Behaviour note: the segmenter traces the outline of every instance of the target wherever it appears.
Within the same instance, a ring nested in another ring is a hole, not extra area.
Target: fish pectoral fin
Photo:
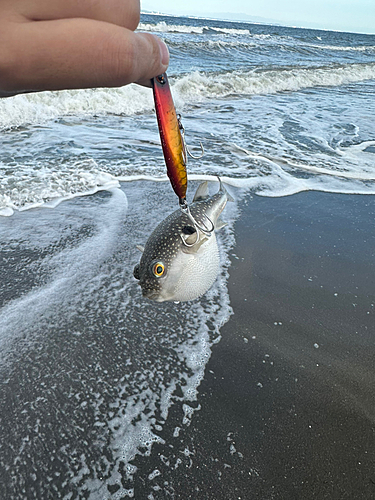
[[[190,249],[192,247],[196,248],[196,244],[198,244],[200,239],[199,233],[198,233],[196,228],[195,227],[190,225],[185,225],[187,226],[184,226],[180,235],[185,247],[184,247],[183,251],[186,252],[186,248]]]
[[[183,232],[181,233],[181,237],[183,241],[185,244],[186,245],[190,247],[194,245],[199,241],[199,236],[197,232],[195,230],[193,233],[189,234],[187,234]]]
[[[206,181],[205,181],[199,185],[194,196],[193,203],[197,201],[201,201],[207,199],[209,196],[208,186],[208,182]]]
[[[226,226],[227,224],[228,223],[224,221],[220,218],[218,218],[215,224],[215,230],[218,230]]]
[[[202,245],[202,244],[206,242],[209,237],[210,236],[207,236],[203,233],[199,232],[195,232],[192,234],[188,235],[181,233],[181,237],[184,243],[182,247],[182,251],[185,253],[189,254],[196,253]]]
[[[144,251],[144,247],[141,245],[136,245],[136,247],[142,254]]]

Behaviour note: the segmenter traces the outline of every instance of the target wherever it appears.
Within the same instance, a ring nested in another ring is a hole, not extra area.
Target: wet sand
[[[282,198],[246,197],[240,206],[241,214],[235,225],[236,245],[232,252],[228,286],[233,315],[221,329],[221,341],[215,344],[195,401],[184,401],[181,390],[174,395],[167,419],[157,431],[165,444],[153,443],[150,456],[138,456],[130,462],[138,468],[132,480],[126,480],[125,464],[121,464],[119,484],[108,483],[109,494],[95,493],[89,499],[112,500],[128,498],[120,495],[120,482],[138,500],[190,499],[199,500],[322,500],[369,500],[375,498],[375,257],[375,208],[373,196],[349,196],[309,192]],[[47,333],[40,318],[43,343],[24,343],[25,352],[2,384],[2,459],[7,468],[0,477],[1,498],[89,498],[89,492],[70,483],[76,447],[91,469],[78,474],[93,474],[106,452],[111,462],[111,440],[108,436],[108,449],[97,446],[98,428],[93,425],[95,409],[105,423],[114,416],[109,411],[95,407],[96,393],[108,396],[108,404],[116,400],[116,378],[123,374],[128,353],[145,357],[142,338],[129,337],[129,348],[117,342],[117,333],[123,340],[127,326],[122,314],[113,309],[113,335],[103,335],[103,317],[96,311],[91,315],[93,326],[82,325],[82,335],[66,335],[74,327],[79,328],[76,312],[83,291],[78,287],[71,310],[68,299],[56,294],[56,312],[61,308],[61,324],[46,317]],[[24,293],[46,280],[43,273],[27,274],[41,267],[25,266],[27,262],[45,257],[24,251],[17,254],[19,261],[6,260],[13,274],[4,267],[2,286],[6,302]],[[25,221],[43,234],[52,227],[49,215],[54,214],[56,249],[61,250],[59,218],[57,212],[36,212],[38,225],[33,224],[34,211],[25,213]],[[160,327],[165,312],[177,314],[179,305],[162,308],[153,304],[155,317],[149,323],[150,330]],[[62,213],[76,213],[75,206],[96,203],[94,198],[87,197],[60,205]],[[158,344],[162,336],[151,332],[155,353],[148,364],[166,363]],[[109,372],[107,386],[98,386],[98,374],[90,369],[91,360]],[[93,408],[83,409],[75,401],[81,390]],[[20,442],[30,443],[30,450],[21,454]],[[53,474],[58,475],[52,487],[48,484]],[[118,256],[122,268],[127,254]],[[41,417],[43,425],[40,430],[35,421]],[[138,309],[133,321],[141,321]],[[118,243],[121,250],[125,243],[121,238]],[[145,322],[151,316],[147,308]],[[109,478],[103,474],[104,485]]]
[[[242,499],[375,499],[375,258],[374,197],[339,195],[309,192],[278,199],[254,197],[242,203],[242,214],[235,227],[237,244],[232,257],[229,285],[233,316],[221,329],[222,339],[213,349],[199,392],[191,424],[179,430],[174,427],[181,419],[182,409],[174,405],[162,433],[167,445],[154,445],[150,458],[138,457],[134,462],[139,469],[135,479],[135,498],[161,498],[229,500]]]

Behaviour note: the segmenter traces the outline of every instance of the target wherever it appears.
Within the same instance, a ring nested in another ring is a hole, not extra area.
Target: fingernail
[[[169,52],[168,48],[164,42],[159,38],[158,37],[158,41],[161,54],[161,63],[166,66],[168,66],[169,62]]]

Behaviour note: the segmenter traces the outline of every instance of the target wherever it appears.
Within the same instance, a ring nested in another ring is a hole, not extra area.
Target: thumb
[[[73,89],[96,87],[117,87],[136,82],[149,86],[151,78],[166,71],[169,61],[169,52],[163,41],[151,34],[134,32],[116,25],[88,19],[65,19],[50,21],[42,21],[17,24],[7,37],[0,32],[6,50],[0,45],[0,53],[8,54],[7,64],[0,65],[1,89],[10,94],[25,91]]]

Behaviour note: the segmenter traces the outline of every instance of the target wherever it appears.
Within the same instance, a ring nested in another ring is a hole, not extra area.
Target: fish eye
[[[165,267],[163,263],[161,262],[155,262],[152,267],[152,271],[155,277],[159,278],[163,275],[165,271]]]

